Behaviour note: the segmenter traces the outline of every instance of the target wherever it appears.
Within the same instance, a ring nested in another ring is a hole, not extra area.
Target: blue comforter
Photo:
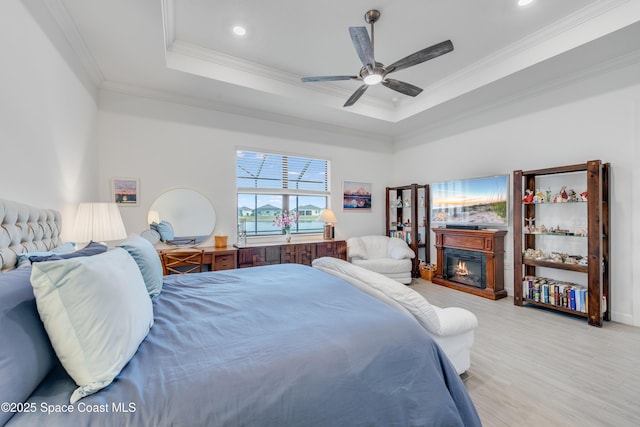
[[[153,300],[155,324],[133,358],[109,387],[70,406],[69,397],[75,385],[60,366],[54,370],[29,399],[31,412],[15,414],[8,426],[296,426],[468,426],[481,425],[476,411],[460,379],[440,349],[418,323],[337,278],[309,267],[291,264],[198,274],[167,276],[162,293]]]

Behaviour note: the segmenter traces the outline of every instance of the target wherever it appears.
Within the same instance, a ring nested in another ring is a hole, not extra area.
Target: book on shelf
[[[410,245],[412,241],[411,239],[411,235],[410,231],[400,230],[391,230],[389,233],[389,237],[396,237],[401,239],[405,241],[406,243]]]
[[[526,299],[542,303],[565,308],[583,313],[587,313],[588,290],[583,286],[576,284],[535,276],[526,276],[523,281],[523,295]]]

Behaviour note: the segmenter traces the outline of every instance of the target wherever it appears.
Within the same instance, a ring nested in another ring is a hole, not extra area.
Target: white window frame
[[[290,197],[300,196],[321,197],[326,199],[326,208],[330,208],[331,193],[330,174],[331,162],[329,159],[297,154],[250,148],[236,147],[236,205],[240,194],[250,195],[274,195],[282,197],[282,210],[291,211],[292,207],[289,206]],[[325,190],[308,190],[288,188],[289,184],[294,181],[288,181],[288,169],[286,166],[282,168],[282,176],[283,184],[282,188],[270,188],[238,187],[238,158],[240,152],[245,152],[251,154],[260,154],[276,156],[280,156],[285,160],[291,157],[325,162]],[[291,234],[303,234],[310,235],[323,233],[323,229],[315,229],[308,231],[300,231],[294,228]],[[274,232],[264,232],[260,233],[257,231],[246,236],[249,238],[273,236]],[[238,210],[241,206],[236,206],[237,222],[240,217]]]

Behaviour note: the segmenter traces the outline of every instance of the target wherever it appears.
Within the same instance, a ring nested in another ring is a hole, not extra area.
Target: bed
[[[162,290],[150,300],[153,321],[135,352],[110,384],[70,404],[70,397],[78,385],[48,346],[48,331],[38,322],[37,287],[28,288],[34,270],[72,262],[66,260],[45,262],[0,274],[0,352],[5,352],[5,345],[13,342],[14,349],[23,345],[20,360],[8,369],[5,356],[0,355],[0,377],[3,406],[0,421],[8,426],[146,426],[326,426],[393,425],[466,426],[481,425],[478,416],[461,380],[440,348],[417,322],[344,281],[311,267],[291,264],[163,277]],[[99,255],[76,258],[74,262],[92,262],[124,252],[118,248]],[[20,251],[20,244],[4,236],[2,245]],[[43,226],[37,221],[23,221],[20,230]],[[26,383],[33,384],[32,390],[23,390],[24,399],[14,389]],[[8,229],[3,211],[2,230]],[[11,341],[1,334],[9,330]]]

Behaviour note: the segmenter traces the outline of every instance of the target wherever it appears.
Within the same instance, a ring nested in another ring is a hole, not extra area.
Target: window
[[[237,206],[238,222],[242,219],[246,224],[247,236],[283,234],[282,229],[274,224],[275,216],[285,211],[298,214],[298,222],[292,226],[291,233],[313,233],[322,232],[324,224],[316,220],[322,210],[327,208],[329,194],[328,175],[329,162],[325,160],[271,153],[237,150],[236,154],[237,174]]]

